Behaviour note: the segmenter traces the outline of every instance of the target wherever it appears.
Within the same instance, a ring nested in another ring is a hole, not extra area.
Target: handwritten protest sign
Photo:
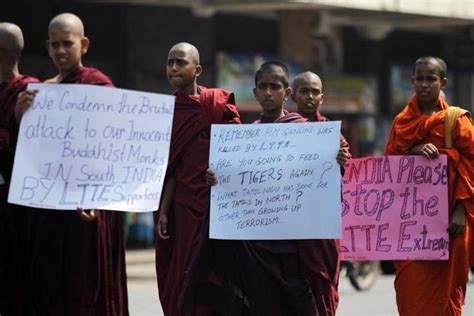
[[[211,191],[210,237],[218,239],[286,239],[341,238],[340,168],[335,159],[339,149],[340,122],[325,122],[323,123],[303,123],[231,125],[213,125],[211,134],[210,167],[215,173],[218,179],[218,185],[214,186]]]
[[[399,156],[373,157],[349,160],[345,167],[345,175],[343,179],[343,205],[342,209],[343,225],[343,238],[341,242],[342,257],[346,260],[396,260],[411,259],[422,260],[449,260],[449,239],[447,231],[448,222],[447,163],[446,155],[441,155],[437,160],[428,160],[421,156]]]
[[[42,208],[69,210],[79,207],[138,212],[156,210],[159,202],[168,160],[174,102],[175,97],[143,92],[88,85],[30,84],[27,88],[39,90],[30,109],[24,114],[21,123],[8,202],[12,203]]]

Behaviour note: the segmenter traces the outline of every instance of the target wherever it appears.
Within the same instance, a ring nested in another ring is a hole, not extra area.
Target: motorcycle
[[[358,291],[366,291],[370,289],[373,285],[381,272],[381,266],[380,261],[341,261],[340,277],[348,277],[352,286]]]

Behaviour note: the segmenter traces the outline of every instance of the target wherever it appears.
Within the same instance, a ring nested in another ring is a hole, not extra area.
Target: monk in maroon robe
[[[232,93],[219,89],[208,89],[197,85],[196,79],[201,73],[202,69],[199,63],[199,54],[196,48],[188,43],[179,43],[172,47],[168,55],[167,72],[168,78],[172,86],[177,89],[174,114],[168,171],[163,191],[163,195],[159,211],[155,215],[158,239],[156,245],[156,267],[160,300],[165,315],[169,316],[181,315],[177,302],[193,251],[199,243],[202,223],[207,215],[210,201],[209,190],[205,176],[209,158],[210,128],[212,123],[240,123],[240,118],[234,103],[234,97]],[[207,315],[207,311],[193,310],[192,314]]]
[[[313,250],[303,252],[304,255],[303,260],[307,261],[312,275],[313,289],[315,295],[316,303],[321,314],[326,315],[335,315],[339,300],[338,289],[340,262],[340,245],[339,240],[311,240],[303,241],[299,244]],[[319,76],[311,72],[305,72],[295,76],[293,83],[293,93],[292,97],[297,106],[297,112],[312,122],[325,122],[330,120],[319,113],[319,110],[324,98],[322,82]],[[341,133],[340,138],[341,149],[338,158],[338,162],[342,167],[346,160],[350,158],[349,144]]]
[[[25,284],[22,278],[27,259],[26,240],[28,232],[26,228],[31,219],[29,211],[24,207],[8,204],[7,199],[13,165],[14,156],[19,127],[14,115],[15,107],[19,93],[25,90],[29,83],[39,82],[39,79],[19,74],[19,61],[24,45],[22,31],[17,25],[10,23],[0,23],[0,154],[0,172],[3,182],[0,186],[0,307],[0,314],[5,315],[13,314],[10,302],[16,301],[20,295],[21,287]]]
[[[207,237],[209,233],[208,226],[202,230],[203,241],[194,254],[191,266],[187,275],[184,290],[180,302],[181,306],[185,311],[194,305],[203,305],[212,306],[214,310],[225,315],[271,315],[282,316],[299,315],[304,316],[327,315],[326,306],[320,303],[327,293],[321,293],[320,278],[330,279],[337,272],[333,270],[338,268],[337,248],[325,249],[325,244],[317,240],[261,240],[255,241],[211,240]],[[288,82],[288,71],[285,65],[275,62],[270,62],[262,65],[255,75],[256,86],[254,93],[257,100],[262,107],[263,113],[255,123],[293,123],[308,122],[307,119],[296,113],[289,113],[283,109],[283,102],[292,94]],[[212,185],[216,179],[209,170],[208,183]],[[329,290],[332,280],[324,282],[327,286],[323,290]],[[340,152],[337,159],[342,161],[344,154]],[[331,275],[321,275],[321,271],[331,273]],[[333,301],[323,302],[330,305]]]
[[[71,315],[86,316],[92,315],[103,316],[128,315],[127,287],[126,282],[124,240],[124,228],[123,213],[103,210],[95,210],[72,212],[40,209],[31,211],[39,214],[32,233],[34,233],[30,266],[31,280],[31,300],[23,303],[24,315]],[[81,20],[73,14],[65,13],[54,17],[49,26],[48,52],[60,73],[46,83],[77,84],[92,84],[113,87],[111,80],[99,70],[82,66],[81,58],[87,51],[90,42],[84,35],[84,30]],[[29,105],[36,92],[28,90],[19,98],[17,109],[19,117]]]

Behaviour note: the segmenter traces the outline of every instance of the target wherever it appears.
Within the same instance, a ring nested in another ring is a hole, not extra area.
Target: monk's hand
[[[337,161],[340,166],[343,167],[347,161],[351,156],[349,152],[348,148],[340,148],[336,158]]]
[[[463,203],[458,201],[453,212],[450,217],[448,231],[453,237],[463,234],[465,229],[466,221],[466,211],[464,206]]]
[[[98,215],[98,210],[94,209],[85,209],[77,207],[76,211],[81,218],[86,221],[92,221],[96,219]]]
[[[167,231],[168,218],[167,214],[161,213],[160,211],[158,222],[155,229],[156,229],[156,233],[158,237],[160,240],[164,240],[169,239],[170,236],[169,235]]]
[[[17,101],[15,107],[15,118],[19,123],[23,115],[32,104],[35,97],[38,92],[38,90],[26,90],[21,92],[18,96]]]
[[[426,144],[420,144],[415,146],[410,150],[410,154],[417,155],[422,155],[426,157],[428,159],[436,159],[439,155],[439,151],[437,147],[433,144],[432,143],[428,143]]]
[[[214,173],[209,169],[207,169],[206,172],[206,182],[209,186],[213,186],[217,184],[217,179]]]

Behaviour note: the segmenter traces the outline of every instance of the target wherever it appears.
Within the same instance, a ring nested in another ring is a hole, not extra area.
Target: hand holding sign
[[[341,147],[336,158],[337,163],[342,167],[344,166],[347,161],[351,158],[351,155],[348,148],[346,147],[342,147],[342,143],[341,146]]]
[[[217,184],[218,182],[218,180],[214,173],[211,169],[207,169],[206,172],[206,182],[209,186],[213,186]]]
[[[83,220],[88,221],[92,221],[96,219],[98,215],[99,210],[91,209],[86,210],[78,207],[76,210],[78,214]]]
[[[32,104],[35,97],[38,92],[38,90],[28,90],[30,89],[23,91],[18,95],[17,102],[15,108],[15,117],[18,123],[19,122],[20,122],[23,115],[26,111],[31,105]]]
[[[448,232],[454,237],[455,237],[463,233],[464,233],[466,222],[466,210],[462,202],[458,201],[460,202],[457,202],[454,210],[450,217],[449,222]]]

